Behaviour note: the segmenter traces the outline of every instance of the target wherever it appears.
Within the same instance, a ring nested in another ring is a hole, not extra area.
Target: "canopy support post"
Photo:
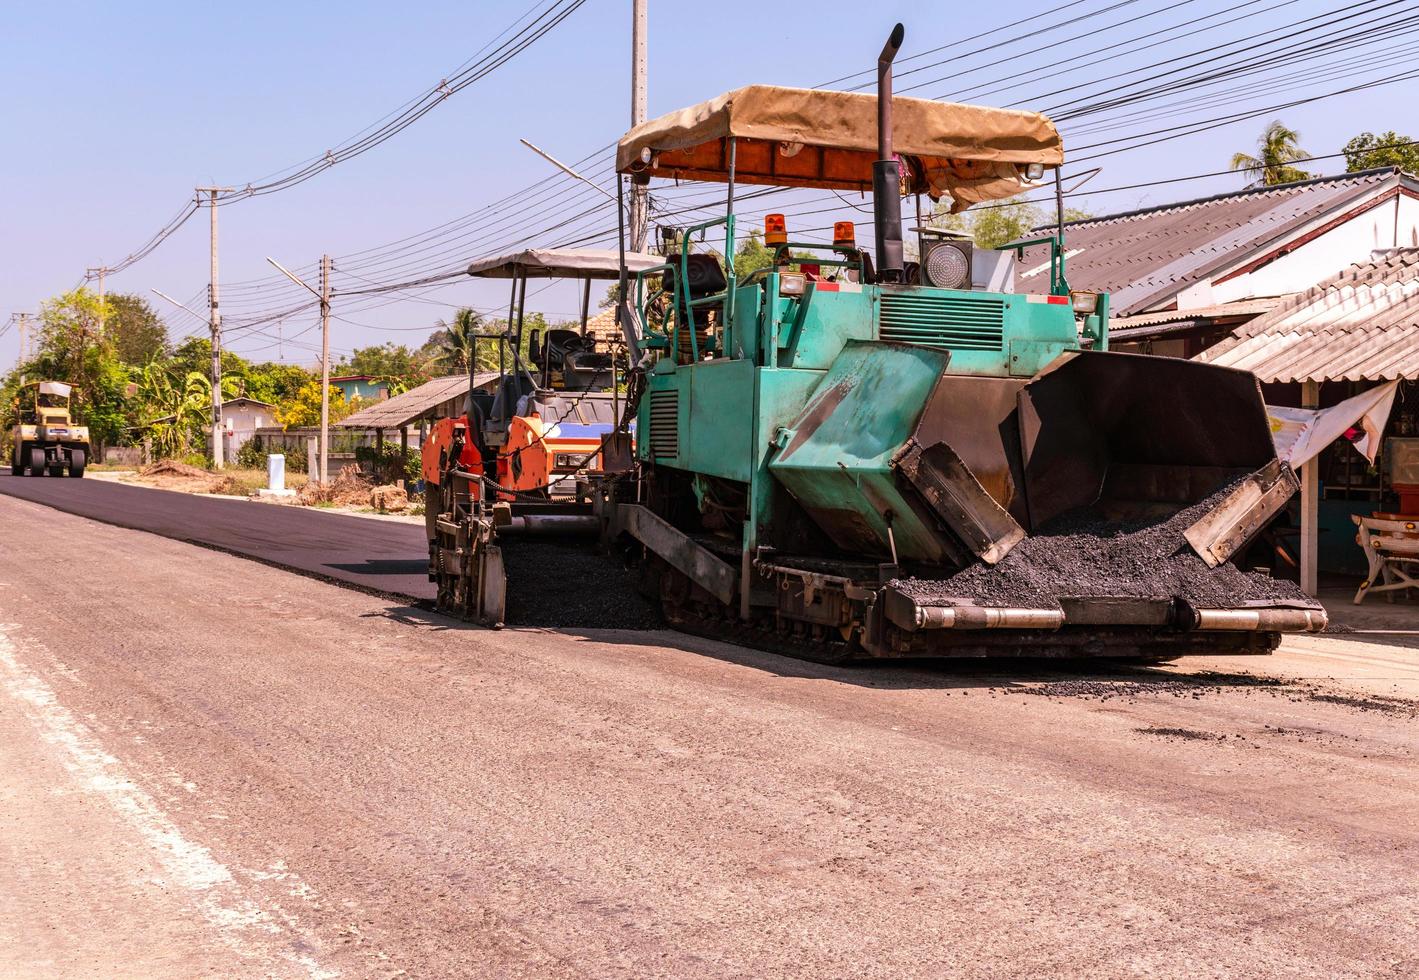
[[[1316,456],[1302,465],[1300,474],[1301,490],[1300,583],[1302,590],[1314,598],[1318,593],[1318,514],[1320,457]],[[1320,408],[1320,395],[1321,381],[1303,381],[1301,401],[1303,408],[1316,409]]]

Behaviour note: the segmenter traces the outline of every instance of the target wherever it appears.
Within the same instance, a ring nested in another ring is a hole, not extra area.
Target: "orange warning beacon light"
[[[855,248],[855,227],[853,221],[839,221],[834,224],[833,234],[834,246],[838,248]]]
[[[785,215],[780,213],[765,215],[765,244],[770,245],[787,244],[787,236]]]

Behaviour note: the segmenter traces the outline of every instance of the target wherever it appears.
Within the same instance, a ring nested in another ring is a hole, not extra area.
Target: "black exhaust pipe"
[[[873,166],[874,214],[878,277],[879,282],[901,282],[904,262],[901,216],[900,167],[893,154],[892,137],[892,64],[904,39],[904,25],[897,23],[878,58],[878,159]]]

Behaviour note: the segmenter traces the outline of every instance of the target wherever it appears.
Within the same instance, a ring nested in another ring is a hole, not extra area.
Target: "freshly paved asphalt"
[[[435,591],[427,578],[427,548],[422,525],[368,519],[307,509],[209,497],[88,479],[14,477],[0,473],[0,493],[42,504],[77,516],[213,548],[378,593],[417,600],[433,600]]]

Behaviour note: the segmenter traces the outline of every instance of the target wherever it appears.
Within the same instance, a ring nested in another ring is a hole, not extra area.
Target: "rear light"
[[[784,296],[803,296],[806,286],[806,278],[803,274],[795,273],[782,273],[780,277],[779,295]]]

